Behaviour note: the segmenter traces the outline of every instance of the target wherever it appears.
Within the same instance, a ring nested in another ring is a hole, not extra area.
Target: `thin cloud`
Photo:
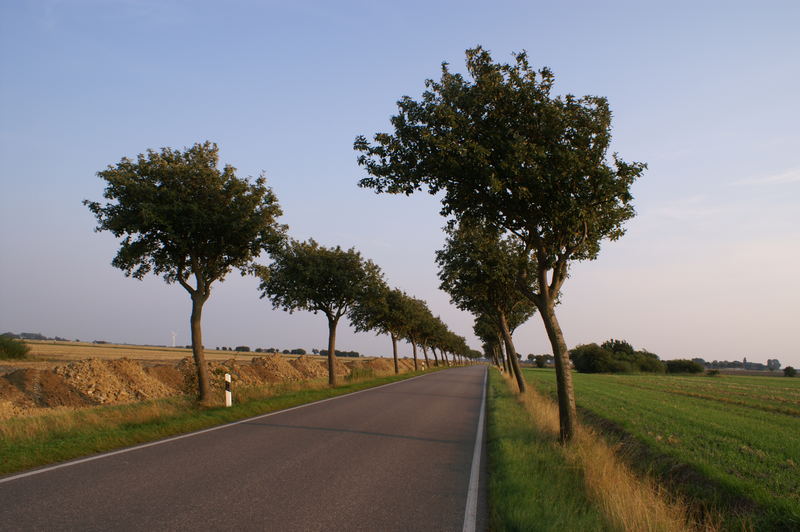
[[[765,177],[745,179],[736,181],[732,184],[738,186],[749,186],[772,185],[777,185],[800,182],[800,167],[799,167],[777,174]]]

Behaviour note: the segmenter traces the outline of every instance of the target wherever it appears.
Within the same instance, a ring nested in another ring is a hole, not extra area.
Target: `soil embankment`
[[[54,363],[48,367],[9,366],[0,366],[0,419],[29,415],[60,407],[78,408],[110,404],[116,404],[188,394],[196,388],[196,375],[194,361],[188,357],[172,363],[156,363],[125,358],[76,360],[65,363]],[[277,354],[254,357],[248,361],[232,359],[208,362],[212,389],[224,390],[224,374],[231,373],[233,386],[250,387],[327,378],[327,362],[307,356],[289,359]],[[346,361],[336,358],[335,370],[338,376],[346,377],[356,368],[369,371],[376,376],[393,373],[393,364],[383,359],[354,359]],[[413,361],[404,361],[400,371],[413,370]]]

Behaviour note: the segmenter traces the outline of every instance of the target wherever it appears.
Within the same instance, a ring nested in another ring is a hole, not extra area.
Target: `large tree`
[[[448,236],[444,248],[436,253],[436,261],[439,267],[440,288],[449,294],[453,303],[458,307],[478,315],[483,314],[493,317],[511,359],[511,365],[521,394],[526,387],[517,358],[513,355],[516,351],[512,337],[512,331],[531,317],[535,311],[535,307],[521,291],[517,279],[521,267],[532,271],[532,264],[523,245],[513,236],[503,239],[497,229],[465,221],[457,225],[452,224],[447,229]],[[523,288],[528,292],[535,290],[535,276],[527,275],[528,285]]]
[[[351,310],[360,300],[375,298],[384,285],[380,268],[371,261],[365,259],[354,249],[344,250],[340,247],[326,248],[311,239],[307,242],[291,241],[274,255],[274,262],[268,267],[258,267],[257,271],[262,280],[260,286],[262,297],[269,296],[275,308],[281,308],[286,311],[304,310],[323,313],[327,317],[329,330],[328,353],[329,385],[336,386],[335,359],[336,330],[339,320]]]
[[[577,421],[567,346],[554,310],[572,262],[596,259],[603,239],[617,240],[624,232],[623,223],[634,216],[630,187],[646,166],[641,163],[628,163],[615,154],[609,156],[611,113],[605,97],[550,96],[555,77],[547,67],[537,71],[530,67],[526,53],[516,54],[513,64],[495,64],[489,53],[480,47],[466,51],[468,77],[453,72],[443,63],[440,81],[428,80],[420,102],[406,96],[398,102],[398,114],[391,119],[395,133],[376,133],[373,142],[358,136],[353,147],[361,153],[358,159],[369,175],[358,184],[383,192],[410,194],[425,187],[432,194],[442,195],[442,215],[477,220],[518,236],[536,263],[537,288],[527,294],[541,314],[555,357],[562,442],[573,438]],[[528,284],[522,271],[519,284]]]
[[[413,303],[412,298],[398,289],[391,289],[384,284],[369,297],[363,298],[353,307],[348,315],[357,332],[362,332],[372,330],[380,334],[389,334],[392,344],[395,374],[399,372],[397,340],[406,337],[411,325],[408,318],[410,307]]]
[[[227,165],[221,170],[217,168],[219,159],[217,145],[207,141],[182,151],[164,147],[159,151],[150,150],[133,160],[126,158],[96,174],[107,182],[104,195],[108,203],[84,201],[98,221],[97,231],[107,230],[123,241],[111,265],[140,280],[150,271],[163,276],[167,283],[177,282],[190,294],[192,305],[190,321],[193,354],[197,369],[199,400],[204,403],[209,400],[209,383],[203,350],[201,320],[203,306],[211,294],[211,285],[235,268],[245,273],[251,270],[254,258],[264,250],[274,250],[283,238],[285,227],[276,223],[276,218],[282,214],[276,198],[262,175],[253,182],[236,177],[234,167]]]

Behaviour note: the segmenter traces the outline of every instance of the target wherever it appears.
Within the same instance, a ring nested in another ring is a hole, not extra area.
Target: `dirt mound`
[[[60,406],[86,406],[99,403],[86,394],[82,393],[69,384],[63,376],[52,371],[31,369],[21,369],[5,375],[3,379],[15,387],[21,393],[17,395],[12,393],[5,397],[19,406],[53,407]],[[3,386],[6,392],[10,391],[7,386]]]
[[[168,387],[177,391],[183,392],[185,388],[185,377],[175,365],[158,365],[145,367],[144,370],[148,375],[158,380]]]
[[[394,373],[394,366],[393,361],[383,358],[376,358],[368,362],[369,366],[378,374],[387,374]]]
[[[412,359],[407,358],[403,358],[398,360],[400,369],[402,371],[414,371],[414,360]]]
[[[264,381],[271,382],[299,381],[304,379],[303,375],[291,364],[280,355],[276,354],[266,356],[254,357],[251,362],[251,365],[258,374],[263,376]]]
[[[139,363],[126,359],[104,361],[95,359],[88,360],[77,361],[56,369],[55,373],[63,378],[67,384],[82,394],[89,397],[92,401],[100,404],[117,403],[170,396],[178,391],[167,386],[159,380],[147,374]]]
[[[303,356],[301,356],[289,362],[304,378],[311,379],[323,378],[328,376],[327,365],[326,363]]]
[[[351,371],[350,367],[341,360],[340,357],[334,356],[334,371],[336,376],[346,376],[350,375]],[[326,366],[327,368],[327,361]]]

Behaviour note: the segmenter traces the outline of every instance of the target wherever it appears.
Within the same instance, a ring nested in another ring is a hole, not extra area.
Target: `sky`
[[[557,313],[569,347],[619,337],[668,359],[700,356],[708,360],[779,361],[800,367],[797,302],[800,298],[800,33],[800,3],[795,1],[587,2],[356,1],[322,2],[127,0],[3,0],[0,5],[0,331],[33,332],[76,339],[164,345],[189,343],[189,294],[153,275],[137,282],[109,264],[119,245],[111,234],[94,232],[95,220],[81,201],[102,199],[104,184],[95,174],[124,157],[167,146],[180,149],[208,139],[219,144],[222,164],[232,164],[243,178],[264,172],[282,207],[291,237],[356,248],[383,268],[388,283],[428,302],[431,310],[478,349],[470,315],[456,309],[439,289],[433,255],[444,243],[438,199],[421,193],[410,197],[379,195],[355,185],[364,176],[352,147],[354,137],[388,131],[398,98],[420,96],[426,79],[438,77],[442,61],[464,73],[464,50],[480,44],[499,62],[513,61],[512,53],[526,50],[533,67],[550,66],[556,77],[555,94],[605,95],[614,114],[612,150],[628,161],[647,162],[648,169],[632,188],[637,212],[622,239],[604,244],[597,260],[573,265]],[[322,315],[276,311],[258,293],[256,280],[233,273],[215,287],[202,315],[205,346],[325,348],[328,327]],[[356,332],[341,324],[336,348],[372,355],[391,354],[389,338]],[[514,333],[521,354],[551,352],[539,315]]]

